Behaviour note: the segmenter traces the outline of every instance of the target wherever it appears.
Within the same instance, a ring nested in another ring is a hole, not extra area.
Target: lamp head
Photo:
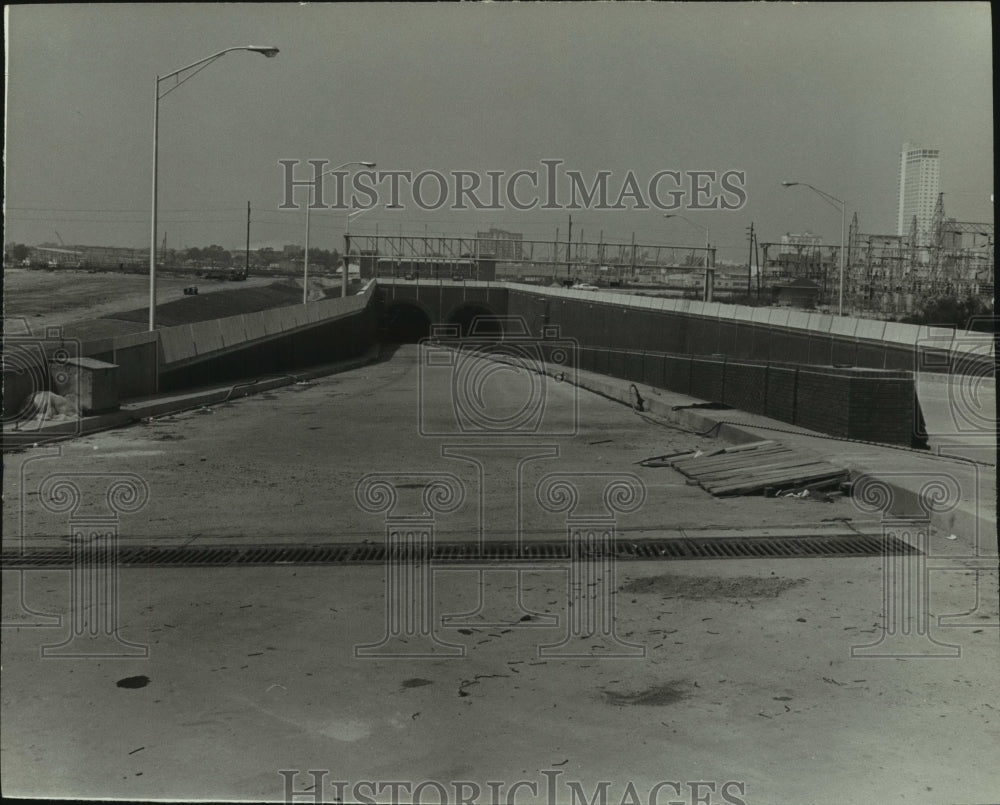
[[[376,164],[375,162],[367,161],[363,161],[359,163],[368,168],[373,168],[377,165]]]
[[[247,48],[247,50],[260,53],[269,58],[276,56],[279,53],[279,49],[275,47],[263,47],[253,46]]]
[[[796,182],[782,181],[781,184],[786,187],[794,186],[800,183]]]

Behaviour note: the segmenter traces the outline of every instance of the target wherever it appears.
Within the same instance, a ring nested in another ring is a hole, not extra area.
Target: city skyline
[[[681,209],[694,225],[648,210],[374,210],[350,224],[352,233],[464,235],[493,228],[524,233],[525,240],[565,237],[570,213],[575,237],[699,246],[708,226],[721,260],[745,256],[745,229],[753,220],[763,241],[788,232],[814,231],[828,243],[839,242],[840,217],[819,198],[779,186],[782,180],[808,182],[845,201],[849,216],[857,211],[863,231],[891,233],[898,227],[899,146],[905,141],[931,143],[949,160],[942,179],[947,214],[960,220],[992,220],[992,83],[989,7],[984,4],[879,6],[654,5],[547,6],[164,6],[108,6],[8,6],[7,161],[5,181],[6,242],[88,244],[148,248],[153,78],[229,46],[270,43],[282,50],[274,60],[233,52],[162,101],[159,240],[166,233],[170,247],[244,244],[247,201],[253,206],[252,247],[303,242],[304,210],[282,210],[281,159],[370,160],[384,170],[515,173],[556,158],[591,182],[604,170],[613,173],[615,191],[629,171],[645,180],[662,170],[744,171],[747,202],[735,211]],[[312,246],[342,249],[345,213],[315,210]]]

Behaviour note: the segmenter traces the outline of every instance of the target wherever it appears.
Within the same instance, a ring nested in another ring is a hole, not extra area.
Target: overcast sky
[[[988,4],[554,4],[50,5],[8,7],[5,204],[7,242],[83,244],[148,247],[154,79],[232,45],[274,45],[282,51],[273,60],[247,52],[231,52],[162,100],[160,120],[160,233],[171,248],[216,243],[242,249],[248,200],[253,207],[252,245],[302,244],[306,213],[277,210],[284,196],[280,159],[367,160],[391,170],[488,171],[540,170],[541,159],[559,159],[588,178],[608,169],[614,194],[630,169],[643,183],[660,170],[745,170],[747,203],[736,211],[682,211],[710,233],[724,260],[745,255],[744,228],[754,221],[762,242],[807,229],[839,244],[840,215],[806,188],[781,188],[782,179],[808,182],[847,202],[848,220],[856,210],[863,232],[895,232],[899,152],[904,141],[941,149],[941,186],[948,215],[966,221],[992,221],[993,134],[991,20]],[[528,238],[566,237],[567,211],[423,211],[408,203],[402,211],[371,210],[352,225],[352,232],[470,235],[491,225],[521,231]],[[683,220],[664,220],[659,210],[581,210],[573,212],[574,235],[614,240],[701,245],[705,236]],[[312,245],[326,248],[343,245],[344,213],[323,210],[312,214]]]

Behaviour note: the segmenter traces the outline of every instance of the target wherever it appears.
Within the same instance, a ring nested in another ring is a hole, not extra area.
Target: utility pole
[[[761,293],[761,285],[762,283],[760,257],[758,248],[760,243],[755,240],[754,247],[754,252],[758,269],[757,274],[757,298],[760,299]]]
[[[571,273],[571,256],[572,234],[572,217],[570,213],[569,218],[569,224],[567,240],[567,277],[570,277]]]
[[[748,231],[749,248],[748,265],[748,275],[747,294],[750,295],[751,291],[753,258],[754,250],[754,224],[752,221]]]
[[[636,266],[636,252],[635,233],[633,230],[631,237],[631,269],[630,273],[633,280],[635,276]]]
[[[347,228],[346,226],[344,235],[345,249],[344,256],[342,261],[343,265],[342,286],[342,298],[346,296],[346,292],[348,284],[350,245],[349,223]],[[377,276],[377,267],[378,259],[376,246],[376,254],[373,258],[375,264],[372,276]],[[359,270],[360,268],[360,255],[359,257]]]
[[[556,266],[558,259],[558,247],[560,231],[558,226],[556,229],[555,238],[553,242],[553,273],[555,278]]]
[[[251,204],[248,199],[247,208],[247,222],[246,237],[245,260],[244,280],[248,277],[249,271],[250,236],[251,208]]]

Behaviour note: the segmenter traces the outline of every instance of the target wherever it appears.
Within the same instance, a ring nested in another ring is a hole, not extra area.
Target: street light
[[[345,221],[345,253],[343,262],[344,264],[342,282],[342,298],[346,298],[348,290],[348,281],[350,246],[350,225],[352,218],[359,217],[375,208],[374,206],[366,208],[355,210],[347,214]]]
[[[843,315],[843,293],[844,287],[845,253],[846,213],[846,207],[845,202],[817,188],[810,184],[802,182],[793,182],[783,181],[781,184],[785,187],[790,187],[800,185],[808,187],[819,195],[830,204],[839,205],[842,216],[842,224],[841,241],[839,265],[839,290],[838,315]]]
[[[248,46],[238,46],[225,49],[166,75],[156,77],[154,85],[153,157],[151,219],[149,310],[149,331],[155,331],[156,283],[156,256],[158,197],[158,135],[159,103],[161,99],[215,61],[230,52],[241,50],[259,53],[268,58],[276,56],[280,50],[276,47]],[[176,83],[161,93],[160,88],[161,82],[177,77]],[[181,79],[180,74],[193,71]]]
[[[705,233],[706,243],[706,268],[709,267],[708,263],[711,255],[709,237],[709,228],[707,225],[703,226],[696,223],[681,214],[664,214],[664,219],[675,218],[680,218],[682,219],[691,225],[701,230]]]
[[[304,262],[303,299],[303,304],[307,304],[308,284],[309,247],[310,233],[310,212],[312,204],[312,197],[307,205]],[[350,161],[329,170],[321,174],[317,177],[316,182],[321,182],[324,177],[347,167],[358,165],[370,168],[374,168],[376,163],[369,161]],[[343,293],[346,297],[346,286]]]

